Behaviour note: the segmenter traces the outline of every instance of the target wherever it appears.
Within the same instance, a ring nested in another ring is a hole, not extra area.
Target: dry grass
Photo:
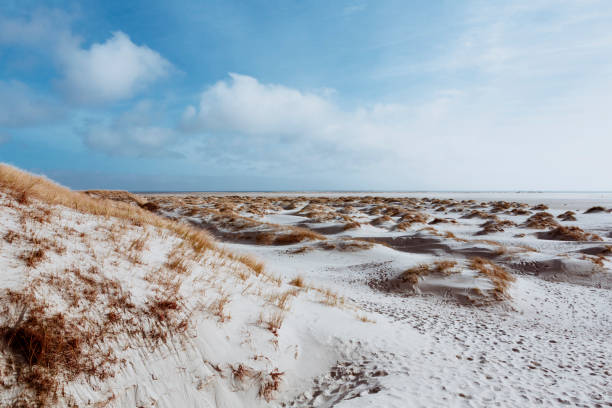
[[[27,267],[32,268],[36,267],[40,263],[45,259],[45,251],[41,248],[37,248],[39,249],[28,250],[21,254],[19,257],[25,264]]]
[[[272,370],[262,382],[259,392],[259,396],[263,398],[268,402],[272,400],[275,394],[278,390],[280,386],[284,372],[281,372],[277,369]]]
[[[508,298],[507,290],[512,282],[513,282],[517,279],[510,274],[507,270],[491,261],[478,257],[470,259],[470,268],[477,271],[482,275],[487,277],[494,284],[494,294],[497,300],[502,300]]]
[[[553,215],[547,212],[538,212],[533,215],[526,220],[524,225],[528,228],[534,229],[538,229],[553,228],[559,225],[555,219],[554,219]]]
[[[280,246],[296,244],[306,240],[326,240],[326,237],[320,234],[305,228],[293,227],[276,231],[264,232],[256,234],[256,243],[262,245],[271,245]]]
[[[300,275],[297,276],[288,283],[299,288],[305,288],[306,286],[306,284],[304,278]]]
[[[358,314],[356,317],[358,320],[364,323],[372,323],[372,324],[376,323],[376,321],[372,319],[368,318],[369,317],[363,314]]]
[[[542,239],[554,240],[567,241],[604,241],[601,237],[596,234],[586,232],[580,228],[576,226],[560,226],[548,231],[539,233],[538,237]]]
[[[588,209],[584,212],[584,214],[588,214],[604,212],[607,210],[604,207],[600,206],[595,206]]]
[[[274,312],[267,314],[262,313],[259,318],[258,324],[267,330],[269,330],[274,336],[278,336],[278,331],[280,329],[285,318],[285,315],[283,311],[274,311]]]
[[[211,314],[217,317],[218,321],[222,323],[231,320],[231,315],[224,308],[229,304],[230,300],[230,296],[226,294],[222,295],[210,305],[208,309]]]
[[[445,231],[444,233],[444,237],[447,238],[452,239],[458,242],[468,242],[468,240],[466,239],[457,237],[453,232],[449,231]]]
[[[266,301],[281,310],[286,312],[289,311],[292,299],[299,294],[299,289],[293,288],[286,291],[269,295],[266,297]]]
[[[561,219],[563,221],[576,221],[575,212],[571,211],[567,211],[557,216],[557,218]]]
[[[478,235],[484,235],[497,232],[503,232],[506,227],[512,227],[516,225],[513,221],[507,220],[490,220],[480,225],[483,228],[475,234]]]
[[[454,269],[458,262],[451,260],[440,260],[430,264],[420,264],[415,267],[407,269],[400,275],[400,279],[405,282],[415,285],[418,283],[420,277],[432,274],[436,274],[449,275],[456,272]]]

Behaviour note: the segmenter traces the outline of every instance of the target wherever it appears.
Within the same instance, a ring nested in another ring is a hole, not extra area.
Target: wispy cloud
[[[29,86],[19,81],[14,80],[10,81],[0,81],[0,126],[11,127],[16,127],[33,126],[48,122],[57,119],[63,115],[64,110],[58,107],[56,102],[50,98],[41,95],[32,90]]]
[[[174,150],[180,140],[179,135],[172,128],[155,125],[155,112],[150,102],[142,101],[133,108],[110,121],[88,121],[80,131],[83,141],[89,148],[114,156],[151,157],[184,157]]]

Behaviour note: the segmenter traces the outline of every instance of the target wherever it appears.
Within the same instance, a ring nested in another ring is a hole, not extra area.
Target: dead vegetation
[[[410,283],[412,285],[416,285],[421,277],[433,274],[449,275],[456,272],[455,268],[458,262],[451,260],[440,260],[430,264],[420,264],[412,268],[407,269],[400,275],[400,279],[404,282]]]
[[[259,391],[259,396],[263,398],[268,402],[272,400],[274,395],[278,390],[282,381],[282,377],[284,374],[284,372],[280,372],[278,369],[274,369],[263,379],[262,384]]]
[[[509,220],[490,220],[480,225],[483,228],[475,234],[478,235],[486,235],[491,233],[500,232],[504,232],[505,228],[517,226],[514,222]]]
[[[559,226],[553,215],[547,212],[538,212],[533,215],[526,220],[524,224],[525,227],[533,229],[538,229],[553,228]]]
[[[588,209],[583,213],[585,214],[589,214],[605,212],[606,210],[604,207],[600,206],[595,206]]]
[[[596,234],[586,232],[580,228],[576,226],[559,226],[549,231],[537,233],[540,239],[567,241],[602,241],[603,239]]]
[[[491,281],[494,286],[494,295],[497,300],[505,300],[508,296],[507,291],[511,283],[515,281],[516,279],[511,273],[501,266],[496,264],[493,262],[483,258],[475,257],[470,260],[470,268],[477,271],[482,275],[487,277]]]
[[[573,211],[567,211],[563,213],[558,215],[557,218],[561,219],[563,221],[576,221],[575,212]]]

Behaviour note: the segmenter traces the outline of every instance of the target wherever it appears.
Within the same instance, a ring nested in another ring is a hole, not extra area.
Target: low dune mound
[[[258,245],[271,245],[280,246],[296,244],[308,240],[326,240],[326,237],[320,234],[305,228],[293,227],[285,229],[280,229],[269,231],[263,231],[243,232],[238,237],[243,240],[248,240],[253,237]]]
[[[516,226],[516,223],[510,220],[491,220],[479,225],[483,228],[475,234],[478,235],[486,235],[492,233],[499,232],[503,232],[505,228]]]
[[[478,210],[472,210],[471,212],[467,214],[462,216],[461,218],[466,219],[478,218],[485,219],[497,219],[497,217],[495,214],[491,214]]]
[[[509,214],[518,216],[523,215],[530,215],[531,213],[532,212],[528,210],[523,208],[516,208],[509,211]]]
[[[387,223],[393,222],[393,220],[390,216],[386,215],[382,215],[374,219],[370,222],[371,225],[378,226],[383,225]]]
[[[586,232],[579,227],[575,226],[559,226],[555,228],[545,232],[541,232],[537,234],[538,238],[543,239],[551,240],[568,241],[601,241],[603,240],[599,235],[591,233]]]
[[[491,204],[490,212],[495,213],[504,211],[509,209],[513,207],[513,205],[511,202],[501,201],[497,201],[492,203]]]
[[[393,290],[411,290],[417,293],[436,295],[455,300],[462,304],[481,306],[496,302],[510,299],[508,292],[509,287],[515,280],[514,276],[501,266],[484,258],[476,257],[467,261],[447,260],[441,260],[428,264],[420,264],[406,270],[395,279],[390,280],[387,286]]]
[[[406,270],[399,277],[402,281],[407,282],[413,285],[416,285],[421,277],[433,274],[437,274],[448,275],[452,273],[457,273],[454,269],[458,262],[451,260],[442,260],[440,261],[436,261],[431,264],[421,264]]]
[[[410,211],[405,213],[398,219],[396,229],[402,230],[408,228],[414,224],[425,224],[429,219],[429,215],[418,211]]]
[[[534,229],[538,229],[553,228],[559,226],[558,222],[555,220],[553,215],[547,212],[538,212],[533,215],[527,219],[523,225],[528,228]]]
[[[567,211],[563,213],[558,215],[557,218],[561,219],[563,221],[575,221],[577,220],[575,216],[576,213],[573,211]]]
[[[585,214],[589,214],[605,212],[606,210],[604,207],[600,206],[595,206],[588,209],[583,213]]]
[[[342,225],[342,228],[344,231],[356,229],[360,228],[361,224],[358,222],[349,219],[349,220]]]
[[[428,223],[429,225],[433,225],[445,223],[453,223],[453,224],[457,223],[456,220],[449,218],[440,218],[436,217],[436,218]]]
[[[328,251],[352,252],[370,249],[374,246],[374,243],[365,240],[351,239],[340,239],[336,240],[330,240],[324,241],[317,243],[315,247]]]
[[[543,204],[539,204],[531,208],[532,211],[544,211],[549,209],[549,207],[547,205]]]

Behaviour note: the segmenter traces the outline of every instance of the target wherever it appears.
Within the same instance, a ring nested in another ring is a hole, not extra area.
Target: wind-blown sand
[[[2,405],[109,406],[300,407],[611,406],[612,316],[612,212],[584,212],[595,205],[612,209],[612,199],[600,195],[473,194],[388,194],[332,195],[212,194],[136,195],[114,192],[71,193],[3,166],[0,170],[0,224],[3,303],[0,401]],[[558,227],[574,227],[571,235],[547,234]],[[572,209],[576,221],[563,221],[558,215]],[[54,341],[39,342],[40,330]],[[559,240],[559,236],[585,239],[581,241]],[[82,340],[65,342],[78,334]],[[29,182],[16,182],[16,175]]]

